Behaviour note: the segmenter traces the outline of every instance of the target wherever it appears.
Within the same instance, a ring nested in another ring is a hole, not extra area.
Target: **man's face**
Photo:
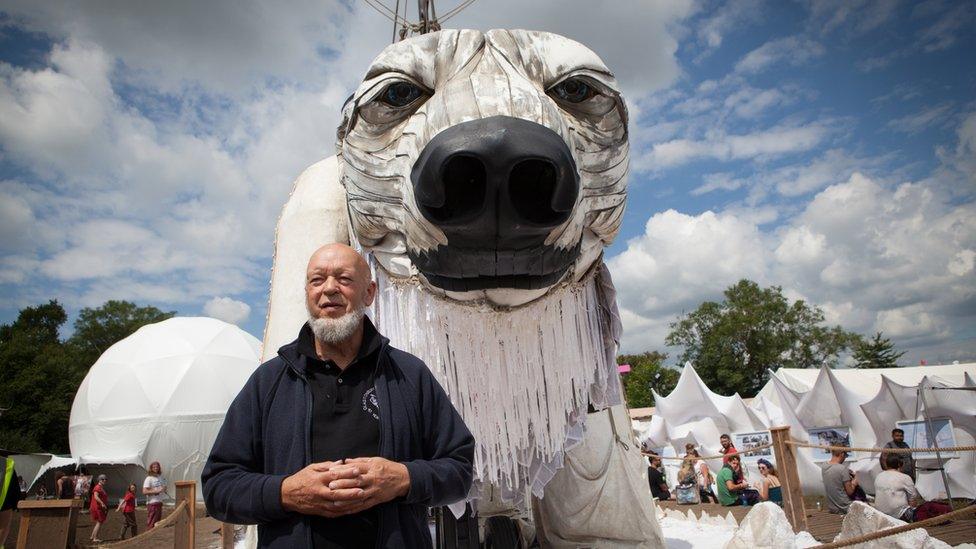
[[[901,432],[893,432],[892,434],[892,438],[894,442],[900,443],[904,441],[904,434]]]
[[[738,459],[730,459],[729,462],[730,465],[734,471],[739,471],[740,467],[740,460]]]
[[[720,442],[723,448],[728,449],[731,445],[731,440],[727,437],[720,437]]]
[[[371,305],[375,295],[376,285],[370,278],[368,266],[359,254],[347,247],[334,246],[320,249],[310,259],[306,274],[306,305],[310,315],[316,318],[338,319],[359,309]]]

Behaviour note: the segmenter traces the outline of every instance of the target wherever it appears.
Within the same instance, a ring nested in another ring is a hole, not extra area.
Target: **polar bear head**
[[[373,62],[360,86],[344,107],[337,145],[353,235],[390,277],[418,282],[435,294],[461,301],[514,307],[533,301],[561,282],[581,279],[590,269],[617,233],[624,208],[629,147],[626,108],[613,76],[596,54],[579,43],[554,34],[520,30],[444,30],[396,43],[386,48]]]

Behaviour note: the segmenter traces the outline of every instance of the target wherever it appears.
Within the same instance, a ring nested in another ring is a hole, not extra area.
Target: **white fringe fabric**
[[[580,282],[565,284],[539,300],[516,309],[497,310],[486,304],[463,304],[432,295],[415,280],[397,279],[389,276],[374,262],[379,291],[371,315],[379,331],[390,339],[393,345],[420,357],[435,374],[476,439],[475,477],[480,484],[489,483],[514,496],[530,486],[537,497],[560,465],[570,431],[578,433],[571,438],[578,442],[589,399],[598,396],[601,404],[612,399],[617,379],[608,384],[608,374],[616,371],[612,353],[607,353],[608,326],[607,307],[601,306],[596,269]],[[593,395],[593,388],[600,388],[600,395]]]

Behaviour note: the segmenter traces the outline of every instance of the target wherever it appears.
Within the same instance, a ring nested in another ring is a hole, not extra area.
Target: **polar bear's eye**
[[[563,101],[571,103],[580,103],[593,97],[599,93],[597,89],[581,78],[570,78],[550,88],[551,92],[558,98]]]
[[[388,86],[382,93],[379,99],[383,102],[393,107],[404,107],[416,101],[424,92],[418,87],[408,82],[396,82]]]

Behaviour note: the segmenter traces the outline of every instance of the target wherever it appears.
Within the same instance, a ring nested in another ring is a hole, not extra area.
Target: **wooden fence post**
[[[790,440],[790,426],[785,426],[770,428],[776,464],[780,474],[783,496],[783,508],[795,532],[808,530],[802,491],[798,473],[796,456],[794,447],[785,443]]]
[[[235,544],[235,525],[229,523],[221,522],[221,549],[233,549]]]
[[[83,501],[79,499],[63,500],[22,500],[17,504],[21,514],[17,543],[17,549],[50,548],[58,548],[75,547],[75,530],[80,509]]]
[[[176,503],[178,506],[181,501],[185,501],[186,505],[181,516],[176,519],[174,530],[174,549],[194,549],[195,545],[195,534],[196,486],[194,481],[176,481]]]

